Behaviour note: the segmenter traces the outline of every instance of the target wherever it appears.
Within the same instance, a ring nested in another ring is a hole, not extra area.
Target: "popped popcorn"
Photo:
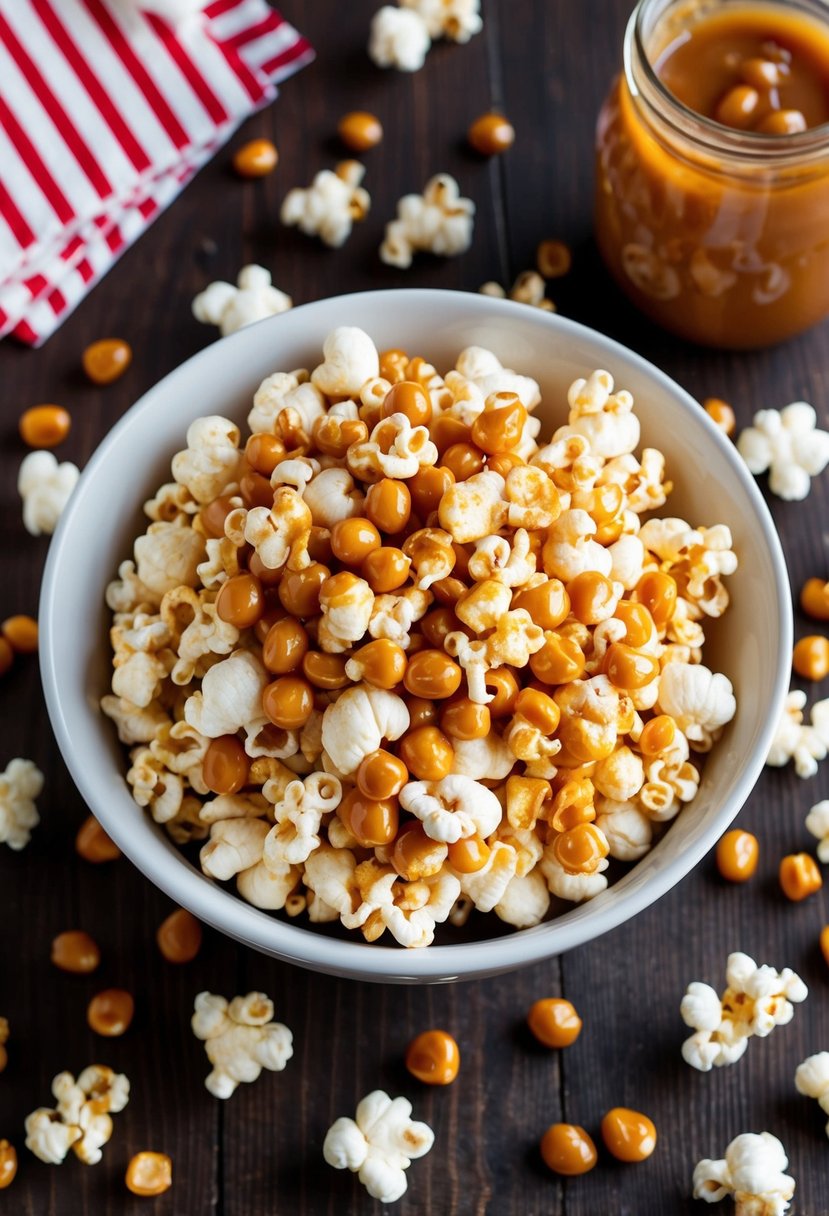
[[[787,696],[766,761],[767,766],[782,767],[793,759],[797,775],[803,779],[816,775],[819,761],[824,760],[829,752],[829,699],[814,703],[810,715],[810,724],[804,724],[804,710],[807,698],[802,690],[792,690]]]
[[[689,986],[679,1008],[683,1021],[696,1032],[682,1044],[683,1060],[701,1072],[734,1063],[745,1053],[750,1036],[765,1037],[778,1025],[785,1025],[793,1018],[793,1005],[806,999],[808,991],[800,977],[786,967],[781,973],[768,965],[759,966],[747,955],[737,951],[728,957],[726,973],[727,988],[721,999],[708,984],[694,982]]]
[[[251,1083],[258,1078],[263,1068],[272,1071],[282,1071],[293,1054],[292,1032],[283,1024],[273,1021],[274,1005],[264,993],[251,992],[244,996],[236,996],[229,1002],[223,997],[203,991],[195,999],[195,1011],[191,1020],[192,1030],[196,1037],[204,1041],[207,1057],[213,1067],[205,1080],[205,1086],[214,1097],[228,1099],[241,1083]]]
[[[494,281],[488,281],[479,288],[479,293],[496,298],[509,299],[515,302],[523,303],[550,312],[556,311],[553,302],[545,297],[546,285],[544,278],[537,271],[529,270],[520,274],[514,282],[508,292],[498,283]]]
[[[48,1164],[61,1164],[71,1149],[84,1164],[95,1165],[102,1159],[102,1149],[112,1136],[111,1114],[120,1112],[128,1104],[130,1084],[126,1076],[103,1065],[91,1065],[82,1071],[76,1080],[68,1071],[58,1074],[52,1082],[52,1093],[57,1102],[54,1108],[38,1108],[25,1119],[26,1147],[42,1161]]]
[[[368,52],[373,62],[380,68],[395,68],[401,71],[413,72],[421,69],[432,43],[427,26],[419,12],[407,8],[385,5],[376,12],[371,22]]]
[[[23,501],[23,522],[26,529],[33,536],[52,534],[80,476],[80,472],[77,466],[68,461],[60,463],[50,451],[37,450],[29,453],[22,462],[18,473],[17,490]]]
[[[822,800],[811,808],[806,818],[805,825],[807,829],[819,842],[817,849],[817,854],[820,861],[824,863],[829,863],[829,800]]]
[[[44,782],[43,775],[33,762],[27,759],[15,758],[9,762],[6,768],[0,775],[0,844],[7,844],[13,851],[20,851],[30,842],[32,830],[41,822],[34,800],[41,794]]]
[[[280,213],[281,222],[287,226],[298,226],[306,235],[319,237],[329,247],[340,248],[351,234],[353,223],[363,221],[369,213],[371,201],[369,194],[361,185],[365,172],[364,166],[356,161],[350,160],[339,163],[334,171],[324,170],[317,173],[310,187],[306,189],[294,188],[285,196]]]
[[[751,472],[756,475],[769,471],[769,488],[772,493],[788,501],[801,501],[809,495],[812,478],[820,474],[829,462],[829,433],[817,428],[817,416],[812,406],[804,402],[796,402],[779,411],[772,409],[760,411],[754,415],[753,425],[743,430],[738,437],[736,446]]]
[[[404,1194],[407,1188],[405,1171],[413,1160],[425,1155],[433,1146],[434,1134],[427,1124],[411,1120],[412,1104],[403,1097],[392,1098],[382,1090],[375,1090],[359,1102],[353,1119],[342,1116],[327,1131],[323,1147],[325,1162],[337,1169],[347,1169],[356,1173],[370,1195],[384,1203],[394,1202]]]
[[[798,1066],[795,1075],[795,1085],[799,1093],[817,1100],[823,1112],[829,1115],[829,1052],[822,1051],[807,1058]],[[826,1125],[826,1133],[829,1137],[829,1121]]]
[[[480,0],[399,0],[401,8],[412,10],[418,13],[425,23],[430,37],[435,40],[444,37],[458,43],[468,42],[470,38],[482,30],[483,24],[480,14]]]
[[[735,1216],[781,1216],[788,1210],[795,1188],[795,1180],[784,1173],[788,1166],[788,1160],[782,1143],[767,1131],[759,1134],[745,1133],[738,1136],[728,1145],[724,1159],[715,1160],[705,1159],[698,1163],[693,1173],[693,1196],[710,1204],[729,1196],[735,1200]]]
[[[728,527],[652,516],[672,490],[661,452],[642,449],[631,397],[601,371],[573,383],[564,424],[540,447],[540,386],[481,346],[464,349],[445,376],[419,355],[378,350],[369,333],[344,324],[328,335],[316,368],[271,373],[254,393],[248,444],[234,420],[215,415],[193,421],[168,479],[144,506],[149,522],[105,594],[112,612],[113,688],[100,702],[130,750],[126,778],[135,800],[179,845],[198,841],[201,871],[256,907],[319,924],[335,920],[372,943],[386,934],[404,948],[426,948],[444,923],[461,924],[472,907],[519,928],[539,923],[557,900],[580,902],[607,888],[610,856],[627,863],[639,860],[699,791],[700,771],[689,755],[712,748],[737,708],[728,678],[703,666],[704,621],[728,610],[728,581],[737,563]],[[453,427],[468,428],[481,453],[479,471],[448,484],[439,460]],[[722,1003],[715,997],[718,1021],[698,1050],[721,1050]],[[818,705],[809,740],[818,740],[825,712]],[[442,708],[434,725],[423,707],[436,699]]]
[[[381,260],[389,265],[403,269],[410,268],[415,252],[426,251],[439,256],[455,256],[466,251],[471,245],[474,225],[475,203],[461,196],[458,184],[449,174],[438,174],[427,182],[422,195],[410,194],[400,199],[397,208],[397,217],[386,225],[385,237],[380,249]]]
[[[218,327],[222,336],[227,336],[246,326],[268,317],[284,313],[292,308],[293,302],[291,297],[273,285],[271,273],[264,267],[252,263],[239,270],[236,286],[224,281],[215,281],[194,298],[192,305],[193,314],[197,321]]]

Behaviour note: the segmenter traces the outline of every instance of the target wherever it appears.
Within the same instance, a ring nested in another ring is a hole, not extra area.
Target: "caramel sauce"
[[[803,130],[829,122],[829,33],[823,39],[815,38],[814,24],[783,10],[739,8],[714,15],[683,31],[661,51],[653,66],[657,75],[676,98],[696,113],[723,123],[723,106],[732,90],[747,88],[758,96],[748,124],[725,121],[725,125],[758,131],[771,113],[783,111],[796,112],[804,116]]]
[[[733,348],[770,346],[809,327],[829,313],[829,125],[829,45],[829,22],[782,4],[715,4],[689,1],[670,12],[650,34],[646,52],[650,73],[634,46],[629,73],[614,84],[600,116],[597,131],[596,238],[608,268],[636,305],[660,324],[693,342]]]

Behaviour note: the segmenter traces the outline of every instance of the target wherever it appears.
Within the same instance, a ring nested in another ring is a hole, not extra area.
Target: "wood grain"
[[[86,812],[52,741],[34,660],[20,660],[2,686],[3,761],[17,754],[33,758],[46,774],[41,826],[23,854],[0,850],[6,921],[0,940],[0,1011],[12,1021],[9,1067],[0,1080],[0,1131],[18,1146],[21,1170],[0,1211],[29,1216],[176,1216],[375,1216],[381,1209],[350,1176],[325,1167],[320,1148],[328,1125],[373,1087],[407,1095],[436,1132],[435,1150],[413,1165],[399,1216],[681,1216],[701,1209],[689,1199],[692,1166],[701,1156],[718,1156],[738,1131],[770,1129],[782,1136],[798,1183],[797,1211],[816,1216],[829,1210],[823,1120],[816,1103],[797,1097],[791,1079],[800,1059],[829,1045],[826,969],[816,939],[829,914],[825,894],[793,907],[779,895],[774,872],[783,852],[809,847],[803,814],[828,791],[826,769],[812,783],[767,770],[738,820],[761,837],[761,874],[745,888],[725,887],[709,858],[674,891],[631,923],[573,954],[497,980],[444,987],[390,988],[343,982],[280,965],[209,932],[197,961],[175,969],[158,956],[153,935],[171,905],[125,861],[93,869],[72,852],[73,835]],[[281,148],[280,169],[262,182],[241,183],[229,171],[229,153],[220,154],[40,353],[0,346],[3,614],[34,611],[47,544],[24,535],[14,484],[23,449],[16,435],[17,416],[29,404],[57,399],[71,410],[75,426],[60,455],[83,465],[107,430],[141,393],[211,339],[190,317],[190,300],[210,279],[233,276],[246,260],[263,261],[299,303],[334,293],[403,284],[474,290],[489,277],[507,282],[531,264],[540,238],[561,236],[576,250],[575,272],[551,290],[562,312],[619,337],[664,368],[694,393],[731,399],[743,426],[756,409],[805,398],[829,420],[827,327],[772,351],[738,357],[684,347],[644,322],[616,293],[599,266],[591,245],[592,129],[599,103],[618,64],[629,0],[605,0],[601,6],[567,0],[484,0],[485,32],[465,47],[437,46],[416,76],[378,72],[363,53],[372,3],[284,0],[282,9],[314,40],[319,58],[236,137],[272,136]],[[703,1077],[681,1064],[678,1001],[691,978],[722,984],[726,954],[734,948],[800,971],[813,993],[789,1026],[752,1045],[741,1064]],[[220,1104],[202,1088],[209,1064],[188,1026],[194,994],[205,988],[229,995],[255,988],[268,992],[295,1036],[295,1055],[283,1074],[268,1074]],[[24,1115],[48,1100],[51,1077],[62,1068],[79,1069],[95,1059],[123,1069],[133,1082],[133,1096],[98,1167],[45,1167],[22,1148]],[[350,107],[375,110],[387,128],[384,145],[366,157],[373,214],[335,254],[276,222],[282,195],[342,155],[332,138],[337,118]],[[478,206],[475,246],[456,260],[422,259],[406,274],[381,266],[375,251],[398,198],[438,171],[452,171]],[[536,1144],[549,1123],[564,1118],[596,1131],[603,1111],[619,1103],[648,1111],[660,1130],[658,1151],[644,1166],[624,1167],[605,1158],[591,1175],[565,1184],[543,1169]],[[805,505],[772,503],[795,587],[811,574],[828,575],[829,476],[824,476]],[[404,1071],[401,1057],[411,1036],[430,1025],[450,1029],[462,1045],[461,1077],[448,1091],[428,1092]],[[582,1037],[564,1054],[541,1051],[522,1022],[533,999],[567,995],[585,1017]],[[79,353],[89,341],[114,332],[129,339],[137,357],[126,378],[105,390],[93,388],[79,374]],[[137,1020],[123,1040],[101,1041],[86,1028],[85,1005],[95,991],[117,983],[137,995]],[[502,160],[487,163],[464,150],[463,135],[471,119],[491,105],[503,106],[518,130],[517,146]],[[105,958],[97,975],[85,978],[60,975],[48,962],[51,937],[69,927],[87,928],[99,941]],[[130,1154],[144,1147],[173,1156],[175,1186],[152,1204],[127,1195],[122,1177]]]

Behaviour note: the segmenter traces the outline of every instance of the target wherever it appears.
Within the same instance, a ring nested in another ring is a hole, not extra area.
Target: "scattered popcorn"
[[[381,1089],[364,1096],[357,1107],[354,1120],[347,1117],[339,1117],[327,1132],[323,1147],[325,1162],[337,1169],[347,1169],[356,1173],[370,1195],[385,1204],[395,1202],[405,1193],[407,1186],[405,1171],[413,1160],[425,1155],[433,1146],[434,1134],[427,1124],[411,1120],[412,1104],[403,1097],[391,1098]]]
[[[89,1165],[97,1164],[102,1159],[102,1149],[112,1136],[112,1122],[110,1115],[121,1111],[128,1104],[130,1084],[126,1077],[103,1065],[90,1065],[76,1079],[68,1072],[59,1073],[52,1082],[52,1093],[57,1102],[55,1108],[38,1108],[25,1119],[26,1147],[42,1161],[48,1164],[61,1164],[71,1148],[81,1161]]]
[[[711,748],[737,708],[728,678],[703,666],[704,621],[726,612],[737,559],[728,527],[653,515],[672,490],[662,452],[643,448],[631,397],[600,370],[573,382],[553,439],[539,447],[541,387],[482,347],[467,347],[444,376],[421,356],[378,348],[363,330],[343,324],[327,336],[316,368],[273,372],[258,385],[248,417],[249,441],[233,420],[216,415],[195,419],[165,481],[144,506],[149,522],[105,594],[112,612],[113,689],[100,703],[130,750],[126,779],[135,800],[179,844],[198,843],[201,872],[258,908],[320,923],[335,921],[373,943],[386,934],[404,948],[427,948],[441,923],[461,924],[473,907],[520,929],[541,922],[555,899],[580,903],[608,888],[609,858],[637,862],[697,794],[701,774],[689,755]],[[447,485],[438,458],[457,427],[478,447],[479,471]],[[717,1017],[698,1054],[725,1052],[722,1002],[713,994]],[[421,701],[445,700],[436,723],[424,722]]]
[[[806,817],[805,825],[807,829],[819,842],[817,849],[817,854],[820,861],[824,863],[829,863],[829,800],[822,800],[813,806]]]
[[[58,463],[54,455],[49,451],[37,450],[28,454],[21,463],[18,476],[17,489],[23,501],[23,522],[26,529],[31,535],[52,534],[57,526],[57,522],[71,495],[80,476],[79,468],[71,462]]]
[[[816,427],[817,417],[813,407],[803,402],[796,402],[779,411],[770,409],[755,413],[753,425],[740,432],[736,446],[751,472],[756,475],[769,471],[769,489],[776,495],[788,501],[802,501],[808,496],[811,486],[811,478],[820,474],[829,462],[829,433]]]
[[[819,761],[824,760],[829,752],[829,699],[814,703],[811,712],[811,723],[804,726],[804,709],[807,698],[803,691],[793,690],[787,695],[784,706],[766,762],[771,767],[782,767],[793,759],[797,775],[802,778],[810,778],[816,774]]]
[[[490,281],[485,283],[479,288],[479,293],[495,298],[508,299],[550,312],[555,311],[555,305],[545,297],[546,287],[545,281],[539,273],[532,270],[528,270],[519,275],[508,292],[498,282]]]
[[[262,993],[252,992],[243,997],[237,996],[229,1003],[222,997],[204,991],[197,995],[191,1025],[196,1037],[205,1041],[205,1050],[213,1069],[205,1080],[205,1086],[214,1097],[228,1099],[241,1083],[251,1083],[258,1078],[263,1068],[273,1071],[282,1071],[293,1054],[291,1031],[283,1024],[273,1021],[274,1008],[271,1000]]]
[[[799,1093],[817,1100],[823,1112],[829,1115],[829,1052],[823,1051],[809,1057],[798,1066],[795,1075],[795,1085]],[[826,1133],[829,1137],[829,1122],[827,1122]]]
[[[273,285],[271,273],[263,267],[253,263],[242,268],[238,274],[236,286],[223,281],[213,282],[193,300],[192,309],[194,317],[201,323],[217,326],[224,337],[248,325],[268,317],[286,312],[293,306],[292,298]]]
[[[465,43],[482,30],[483,24],[480,14],[480,0],[399,0],[401,9],[416,11],[425,23],[430,37],[435,40],[443,37],[458,43]]]
[[[439,174],[428,181],[422,196],[415,194],[405,196],[398,201],[397,218],[386,225],[385,238],[380,248],[380,259],[387,264],[403,269],[410,267],[415,253],[423,251],[440,256],[455,256],[464,252],[470,247],[473,235],[475,206],[471,200],[461,197],[458,184],[449,174]]]
[[[401,71],[414,72],[422,68],[431,45],[431,41],[426,23],[420,13],[408,8],[399,8],[387,5],[376,11],[371,23],[368,53],[373,62],[380,68],[395,68]]]
[[[355,160],[340,162],[335,171],[321,170],[307,189],[293,188],[284,199],[280,213],[281,222],[287,226],[298,226],[306,235],[319,237],[329,247],[340,248],[351,234],[353,223],[365,220],[370,208],[370,195],[361,185],[365,172],[365,167]]]
[[[724,1159],[716,1160],[705,1159],[698,1163],[693,1173],[693,1197],[711,1204],[731,1195],[735,1202],[735,1216],[782,1216],[787,1211],[795,1189],[795,1180],[784,1173],[788,1166],[788,1160],[782,1143],[767,1131],[760,1134],[745,1133],[738,1136],[728,1145]]]
[[[786,1025],[793,1018],[793,1004],[804,1001],[809,992],[802,980],[787,967],[780,973],[768,965],[759,966],[747,955],[736,951],[728,957],[726,976],[727,988],[721,999],[708,984],[696,982],[689,985],[680,1007],[682,1020],[696,1032],[682,1044],[682,1056],[687,1063],[701,1071],[734,1063],[745,1053],[750,1036],[765,1037],[778,1025]]]
[[[44,782],[43,775],[31,760],[16,758],[9,762],[4,772],[0,773],[0,844],[6,844],[15,851],[20,851],[30,842],[32,830],[41,822],[34,800],[41,794]]]

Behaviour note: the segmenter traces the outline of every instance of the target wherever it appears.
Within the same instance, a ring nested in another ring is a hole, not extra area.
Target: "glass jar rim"
[[[660,119],[684,138],[710,152],[725,154],[732,158],[747,162],[761,161],[776,166],[790,164],[829,150],[829,121],[803,131],[784,135],[772,135],[755,131],[744,131],[726,126],[695,111],[672,93],[654,70],[646,45],[645,20],[655,6],[661,2],[667,7],[672,0],[638,0],[627,24],[624,41],[624,74],[629,91],[659,113]],[[826,9],[827,35],[829,39],[829,8],[823,0]],[[769,7],[775,7],[773,0]]]

